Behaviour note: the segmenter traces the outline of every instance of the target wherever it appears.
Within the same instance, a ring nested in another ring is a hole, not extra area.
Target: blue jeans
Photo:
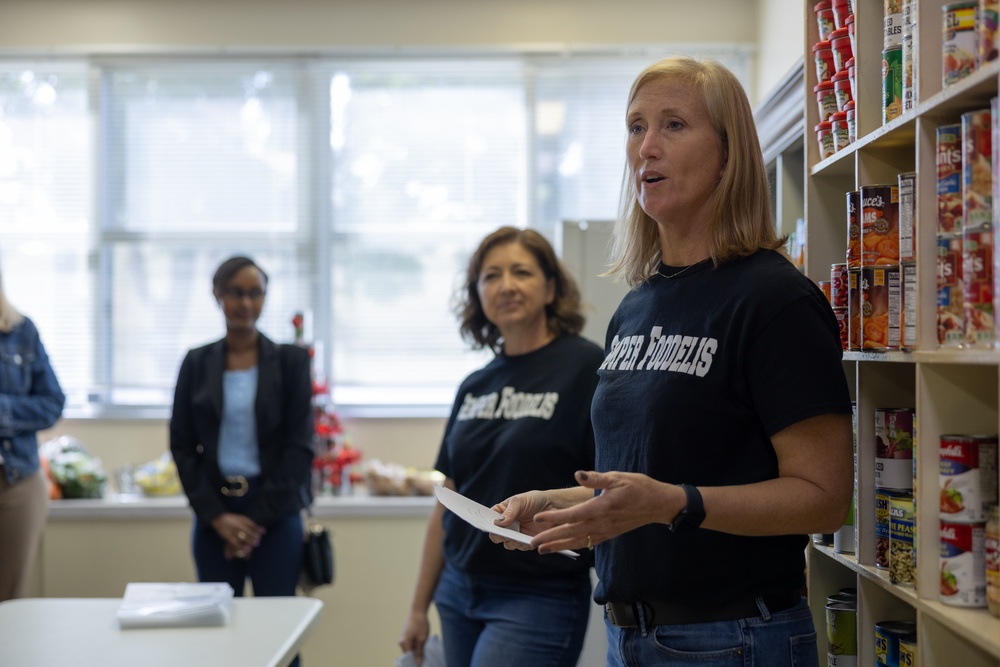
[[[529,665],[533,667],[575,667],[581,652],[592,602],[590,580],[585,574],[576,579],[530,579],[467,574],[452,566],[446,564],[436,590],[434,600],[441,622],[446,665],[450,667],[508,667],[512,665]]]
[[[664,625],[651,627],[645,633],[639,628],[618,628],[605,619],[608,641],[607,667],[694,667],[818,667],[818,653],[815,629],[810,611],[804,598],[797,605],[773,614],[767,612],[755,617],[737,620],[684,625]]]

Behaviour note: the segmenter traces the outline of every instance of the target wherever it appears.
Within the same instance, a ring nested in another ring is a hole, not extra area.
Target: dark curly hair
[[[501,335],[499,329],[486,318],[478,293],[478,281],[485,257],[494,247],[511,243],[518,243],[535,257],[546,279],[553,279],[555,284],[555,295],[552,303],[546,306],[546,318],[549,331],[557,336],[580,333],[585,323],[585,318],[581,311],[581,296],[575,280],[558,259],[548,241],[535,230],[504,226],[485,237],[469,260],[463,285],[457,291],[455,301],[455,311],[460,321],[460,334],[477,349],[488,347],[499,353]]]
[[[213,294],[219,299],[227,282],[239,271],[248,266],[252,266],[260,272],[265,288],[268,282],[268,277],[265,271],[253,260],[244,256],[234,256],[224,261],[217,269],[212,279],[213,289]]]

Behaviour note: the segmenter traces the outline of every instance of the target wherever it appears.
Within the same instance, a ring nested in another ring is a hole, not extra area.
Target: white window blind
[[[223,317],[210,292],[215,266],[233,253],[253,256],[271,276],[260,328],[275,341],[291,340],[293,313],[307,313],[307,336],[317,343],[316,369],[328,377],[340,406],[381,406],[385,415],[415,405],[444,410],[463,376],[489,359],[489,352],[472,352],[458,334],[452,299],[469,255],[484,235],[501,225],[533,226],[551,238],[559,220],[615,217],[623,165],[625,95],[635,74],[655,58],[647,55],[508,55],[498,56],[335,58],[136,57],[0,60],[0,265],[9,298],[37,322],[72,406],[169,405],[179,364],[186,350],[224,335]],[[741,76],[743,55],[715,54]]]

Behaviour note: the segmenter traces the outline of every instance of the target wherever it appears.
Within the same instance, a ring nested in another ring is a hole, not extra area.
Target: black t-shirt
[[[590,421],[590,405],[597,382],[596,370],[604,356],[599,346],[578,336],[562,336],[540,349],[524,355],[508,356],[501,354],[483,368],[473,373],[460,385],[435,467],[453,481],[460,493],[488,507],[512,495],[529,490],[575,486],[574,472],[594,468],[593,432]],[[446,511],[444,551],[446,561],[470,573],[541,578],[586,574],[592,562],[588,553],[576,560],[560,555],[539,556],[536,552],[509,551],[490,541],[487,535]]]
[[[593,404],[597,470],[640,472],[662,481],[700,486],[741,485],[777,477],[777,459],[769,437],[790,425],[817,415],[852,412],[838,330],[831,308],[818,288],[777,252],[763,251],[714,267],[708,261],[670,280],[658,275],[626,295],[609,324],[606,358],[599,371],[600,380]],[[805,535],[743,537],[700,528],[692,534],[672,534],[664,524],[644,526],[600,545],[595,559],[600,582],[594,597],[600,601],[665,601],[708,608],[725,602],[798,589],[803,584]],[[665,275],[678,269],[660,267]]]

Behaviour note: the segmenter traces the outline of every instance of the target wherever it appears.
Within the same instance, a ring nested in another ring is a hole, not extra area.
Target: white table
[[[234,599],[231,622],[223,627],[184,628],[120,629],[115,612],[121,601],[117,598],[31,598],[0,602],[0,662],[6,667],[135,667],[191,667],[229,665],[244,667],[284,667],[294,658],[317,623],[323,606],[319,600],[303,597],[252,597]]]

